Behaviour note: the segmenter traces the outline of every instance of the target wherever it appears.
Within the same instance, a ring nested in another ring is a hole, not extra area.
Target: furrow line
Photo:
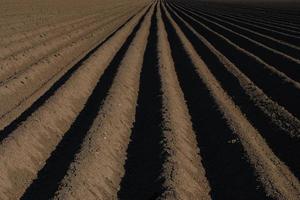
[[[157,13],[158,25],[158,50],[160,66],[160,73],[162,85],[163,99],[163,120],[165,143],[166,158],[164,166],[163,176],[165,180],[164,187],[165,185],[166,190],[161,197],[163,199],[211,199],[210,194],[210,189],[209,184],[205,176],[205,170],[201,163],[201,158],[199,154],[199,150],[197,146],[197,142],[183,94],[180,87],[175,70],[174,63],[172,59],[171,51],[165,27],[162,20],[160,6]]]
[[[195,13],[201,14],[206,16],[210,18],[210,19],[214,19],[218,21],[220,23],[228,28],[229,27],[231,28],[230,29],[235,31],[242,35],[252,38],[256,41],[257,41],[270,47],[277,50],[277,51],[282,52],[295,58],[296,59],[300,59],[299,52],[300,54],[300,48],[294,45],[288,44],[284,42],[271,37],[252,30],[248,28],[237,25],[224,19],[218,15],[214,14],[205,14],[205,12],[200,12],[199,10],[191,9]]]
[[[128,15],[128,11],[115,16],[109,17],[105,20],[100,23],[94,22],[89,24],[85,24],[80,28],[74,30],[65,35],[58,36],[35,46],[30,47],[20,52],[15,55],[10,56],[0,61],[0,70],[1,68],[0,77],[0,86],[4,85],[11,80],[14,79],[38,62],[46,58],[52,54],[56,53],[63,49],[64,47],[69,46],[75,43],[79,40],[93,34],[93,33],[110,23],[125,15]]]
[[[299,27],[299,23],[297,21],[295,24],[295,18],[291,19],[292,18],[288,19],[283,17],[283,18],[278,15],[279,14],[271,15],[270,16],[269,12],[274,9],[271,4],[271,8],[269,4],[269,9],[268,7],[266,11],[266,9],[261,11],[258,11],[252,8],[255,8],[253,7],[244,8],[241,12],[241,10],[237,11],[236,8],[234,13],[247,14],[258,17],[265,19],[267,17],[269,21],[271,19],[276,20],[277,23],[283,23],[291,25],[298,27]],[[226,8],[222,10],[229,10],[229,7],[226,7]],[[230,9],[232,10],[232,5]],[[217,7],[214,8],[218,8],[218,5]],[[237,6],[240,7],[240,5]],[[232,12],[231,13],[232,15]]]
[[[116,199],[121,178],[124,174],[124,165],[126,157],[126,151],[129,140],[134,119],[140,79],[140,73],[142,65],[144,53],[154,7],[154,3],[152,7],[146,16],[140,28],[137,32],[123,59],[109,92],[82,144],[80,151],[76,154],[75,158],[61,184],[61,186],[54,199]]]
[[[210,194],[213,199],[268,199],[263,189],[262,184],[258,181],[253,168],[245,157],[245,152],[237,136],[232,131],[228,125],[222,114],[218,109],[218,107],[204,83],[200,79],[189,57],[182,47],[182,44],[168,18],[163,11],[163,19],[165,23],[168,36],[172,51],[171,51],[175,64],[175,68],[179,82],[185,97],[195,132],[202,159],[202,163],[205,169],[211,190]]]
[[[4,26],[0,29],[0,37],[1,37],[0,41],[2,41],[2,39],[9,37],[13,35],[19,35],[20,33],[24,33],[45,25],[45,24],[50,25],[55,23],[59,23],[65,20],[68,20],[72,19],[72,16],[68,17],[63,17],[57,16],[59,17],[54,17],[51,19],[50,19],[44,16],[42,20],[36,20],[37,16],[35,16],[23,23],[22,22],[18,23],[12,23],[12,24],[8,22],[8,25]],[[6,18],[6,20],[9,20],[9,18]]]
[[[136,111],[135,120],[133,126],[127,151],[127,158],[125,164],[125,173],[120,184],[120,189],[118,192],[118,199],[123,200],[156,199],[164,192],[163,181],[163,177],[160,176],[163,168],[163,161],[165,157],[163,149],[162,110],[162,106],[161,83],[158,70],[159,70],[157,52],[157,22],[156,15],[152,15],[150,31],[144,56],[140,80],[139,92]],[[147,169],[147,173],[145,173],[145,169]],[[154,13],[157,9],[156,6]]]
[[[63,21],[56,24],[53,24],[40,27],[36,29],[21,33],[19,32],[15,34],[4,37],[2,36],[0,43],[2,48],[1,52],[5,51],[4,47],[8,47],[7,48],[13,44],[24,41],[25,40],[30,39],[36,36],[40,37],[39,36],[45,33],[54,33],[51,31],[58,30],[59,30],[69,26],[76,25],[94,18],[98,15],[94,14],[93,15],[85,16],[78,19],[73,19],[69,21]]]
[[[300,177],[300,172],[297,165],[299,154],[297,150],[299,146],[300,131],[300,123],[298,119],[294,117],[283,108],[268,98],[260,89],[255,86],[251,80],[237,69],[235,65],[228,60],[222,53],[217,50],[204,38],[200,35],[198,33],[173,11],[174,17],[176,18],[184,33],[192,39],[194,47],[198,53],[206,63],[213,74],[220,82],[222,86],[233,99],[250,121],[259,131],[266,140],[278,157],[286,163],[292,170],[297,177]],[[269,134],[270,130],[272,130],[273,134]],[[183,25],[188,28],[182,27]]]
[[[251,29],[264,34],[267,35],[271,36],[275,38],[286,42],[292,44],[298,44],[300,41],[300,37],[298,36],[293,35],[286,33],[274,30],[257,25],[256,25],[252,23],[247,22],[238,20],[234,20],[235,23],[238,24],[245,24],[249,29],[251,26]]]
[[[37,63],[16,79],[13,79],[4,86],[0,86],[0,105],[1,115],[0,128],[2,129],[15,119],[19,115],[23,112],[35,101],[41,96],[62,76],[91,49],[101,42],[107,36],[118,26],[129,18],[125,15],[122,19],[117,19],[111,23],[104,26],[95,32],[68,46],[64,48],[60,51]],[[31,88],[27,86],[31,84]]]
[[[283,23],[279,21],[274,21],[268,18],[268,20],[267,21],[263,21],[263,19],[257,18],[252,18],[254,17],[246,14],[247,13],[240,14],[234,13],[236,14],[232,14],[226,11],[225,12],[219,11],[218,10],[218,14],[221,16],[231,18],[235,18],[240,20],[243,21],[243,20],[251,22],[259,22],[260,24],[264,23],[265,24],[270,25],[273,27],[276,25],[278,27],[282,30],[288,31],[288,33],[293,33],[297,35],[299,35],[300,28],[298,27],[286,24]],[[211,9],[210,13],[212,11]]]
[[[13,42],[9,41],[7,44],[1,44],[0,51],[0,59],[5,59],[8,57],[17,56],[17,54],[23,51],[37,46],[42,43],[45,44],[61,37],[64,35],[70,34],[77,30],[84,29],[90,25],[95,24],[99,18],[99,13],[98,16],[94,15],[70,22],[64,22],[61,24],[56,24],[51,27],[42,28],[31,33],[26,34],[23,39]],[[109,13],[105,13],[107,14],[101,17],[109,17]]]
[[[242,23],[245,21],[249,23],[254,24],[261,26],[267,27],[272,30],[276,30],[280,32],[281,32],[298,37],[300,36],[300,29],[295,27],[293,31],[293,28],[288,26],[282,27],[282,25],[281,24],[277,22],[277,24],[273,23],[271,25],[269,21],[268,21],[265,23],[259,20],[250,19],[245,17],[240,16],[238,17],[230,15],[221,15],[224,17],[231,19],[233,19],[233,21],[241,22]]]
[[[16,32],[18,33],[8,35],[7,37],[1,36],[1,40],[0,42],[1,46],[7,46],[13,44],[11,43],[15,43],[29,39],[33,37],[38,36],[38,37],[42,34],[44,34],[48,32],[53,33],[51,32],[69,25],[75,25],[79,23],[86,22],[89,20],[97,19],[97,17],[99,17],[104,14],[106,15],[112,12],[116,12],[117,9],[124,7],[124,5],[123,5],[110,10],[106,10],[102,12],[104,13],[98,14],[92,14],[78,18],[74,19],[71,18],[71,19],[48,25],[46,25],[36,28],[38,29],[31,30],[24,32]]]
[[[134,20],[130,21],[127,25],[114,36],[101,46],[70,78],[55,94],[48,99],[48,101],[35,112],[7,138],[3,140],[0,146],[1,173],[0,192],[1,199],[19,199],[25,190],[37,175],[37,173],[45,163],[46,160],[49,156],[77,116],[80,113],[106,67],[120,47],[122,42],[125,41],[128,35],[133,28],[134,24],[136,24],[139,17],[138,15]],[[77,89],[80,85],[80,90]]]
[[[247,154],[250,161],[255,168],[258,174],[260,179],[264,185],[267,193],[274,198],[283,199],[296,199],[300,194],[300,186],[299,182],[288,169],[273,153],[257,131],[249,122],[239,109],[233,102],[212,74],[204,62],[200,58],[190,42],[174,21],[169,17],[169,19],[173,25],[183,45],[191,60],[195,66],[199,76],[208,88],[222,113],[234,132],[239,138]]]
[[[220,7],[212,7],[208,5],[203,6],[197,5],[196,4],[195,7],[193,7],[192,6],[194,2],[184,2],[176,1],[173,3],[179,4],[186,7],[194,8],[196,7],[199,10],[201,10],[206,13],[209,14],[218,14],[219,16],[231,18],[235,18],[241,21],[242,22],[243,20],[251,22],[262,22],[265,24],[263,25],[269,25],[273,27],[276,25],[276,27],[280,27],[282,31],[282,29],[286,31],[288,31],[290,30],[292,34],[299,34],[300,28],[298,27],[293,26],[285,24],[284,24],[281,22],[275,21],[277,22],[272,21],[269,17],[268,20],[263,20],[257,17],[255,19],[254,17],[246,13],[233,13],[232,10],[224,9],[220,9]]]
[[[200,34],[204,36],[214,47],[220,51],[243,72],[247,76],[260,88],[263,90],[265,94],[269,96],[269,98],[275,101],[282,106],[291,113],[291,114],[299,119],[300,117],[300,112],[297,108],[296,103],[300,97],[299,93],[300,85],[299,83],[293,80],[288,77],[283,73],[277,70],[263,61],[259,58],[247,51],[243,49],[223,36],[215,32],[208,27],[202,24],[196,20],[185,13],[181,12],[180,16],[193,26],[196,31]],[[255,70],[252,69],[255,65]]]
[[[288,27],[281,27],[280,28],[281,24],[278,24],[278,26],[274,26],[274,24],[269,24],[269,22],[263,23],[258,19],[254,21],[252,20],[254,19],[250,19],[245,16],[240,15],[236,16],[236,15],[225,14],[221,11],[217,10],[216,9],[214,13],[218,13],[217,14],[222,17],[230,20],[233,22],[241,23],[242,24],[245,22],[256,25],[261,26],[267,27],[268,29],[278,31],[287,34],[292,35],[298,37],[300,36],[299,30],[289,30]],[[213,13],[212,10],[205,13],[210,14],[212,14]],[[205,10],[200,9],[203,11]]]
[[[258,57],[262,60],[288,76],[296,81],[300,81],[300,60],[296,59],[285,54],[281,52],[271,48],[257,41],[245,36],[219,24],[202,16],[195,14],[192,12],[185,10],[196,20],[201,23],[210,28],[215,32],[221,35],[234,43],[239,45],[242,48]],[[201,21],[204,20],[205,22]]]

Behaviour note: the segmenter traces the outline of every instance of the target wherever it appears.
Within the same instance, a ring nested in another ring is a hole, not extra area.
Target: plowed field
[[[300,198],[300,4],[213,3],[190,0],[103,0],[31,1],[5,0],[0,3],[0,200],[42,200],[53,199],[108,200],[112,199],[137,200],[168,199],[173,200],[231,199],[256,200],[263,199],[296,200]]]

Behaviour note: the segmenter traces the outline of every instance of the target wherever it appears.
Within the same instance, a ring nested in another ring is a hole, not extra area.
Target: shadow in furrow
[[[298,105],[300,101],[300,94],[298,90],[290,83],[284,81],[264,67],[263,63],[238,50],[234,47],[218,36],[212,33],[183,14],[178,12],[179,16],[180,16],[185,20],[200,34],[204,37],[217,49],[221,52],[232,62],[246,75],[259,87],[263,90],[265,94],[275,101],[280,105],[285,107],[288,111],[296,117],[300,119],[300,108]]]
[[[70,165],[73,161],[76,154],[80,149],[81,144],[98,113],[101,105],[104,101],[111,86],[119,65],[143,20],[145,15],[143,17],[136,26],[133,31],[119,50],[98,82],[91,95],[88,99],[84,108],[77,117],[69,130],[65,134],[61,141],[53,152],[43,168],[39,171],[37,179],[28,187],[21,199],[25,200],[40,199],[51,199],[57,190],[61,181],[64,177]]]
[[[295,138],[290,138],[288,134],[278,128],[259,108],[254,105],[253,101],[251,101],[249,96],[245,93],[238,80],[229,72],[226,69],[213,52],[212,53],[204,43],[200,40],[174,15],[172,15],[185,34],[193,41],[193,45],[195,49],[204,61],[208,66],[210,70],[221,84],[222,86],[231,97],[241,110],[246,116],[247,118],[262,135],[275,154],[283,161],[287,164],[298,178],[300,177],[299,160],[300,156],[299,147],[300,143],[299,139]]]
[[[193,125],[193,127],[196,132],[197,139],[201,154],[202,159],[202,163],[206,171],[206,175],[210,184],[211,190],[211,195],[213,199],[268,199],[261,185],[258,181],[253,168],[248,162],[242,146],[222,115],[212,96],[210,94],[204,83],[201,80],[183,47],[174,29],[168,21],[163,11],[163,19],[165,23],[172,52],[172,56],[174,60],[179,81],[186,100]],[[196,41],[190,41],[193,43]]]
[[[299,43],[299,36],[297,35],[293,35],[293,33],[289,33],[288,31],[284,31],[281,29],[277,29],[276,31],[276,27],[271,27],[273,28],[268,27],[267,25],[263,26],[261,24],[257,24],[254,22],[250,22],[246,20],[240,21],[236,21],[238,20],[242,20],[235,17],[231,17],[231,19],[225,19],[237,25],[244,26],[254,31],[259,32],[265,35],[267,35],[276,39],[284,41],[291,44],[295,44]],[[217,8],[214,13],[218,13],[219,10]]]
[[[127,158],[125,166],[125,174],[121,182],[120,190],[117,197],[121,200],[138,200],[143,199],[147,200],[152,199],[156,199],[163,191],[163,181],[160,175],[162,171],[163,162],[164,158],[162,145],[163,135],[161,121],[162,123],[162,107],[161,84],[158,70],[159,70],[157,54],[157,21],[155,13],[152,17],[150,32],[144,58],[143,66],[141,74],[138,103],[136,113],[136,118],[131,136],[131,141],[129,144],[127,152]]]
[[[196,13],[207,18],[211,20],[216,21],[220,24],[243,35],[265,44],[270,47],[278,50],[298,59],[300,58],[300,54],[298,49],[293,48],[283,43],[277,42],[269,38],[265,37],[265,36],[271,37],[272,39],[271,35],[267,35],[263,36],[258,34],[262,34],[258,32],[254,33],[250,31],[254,31],[245,25],[241,24],[240,24],[234,20],[234,17],[230,16],[222,15],[219,10],[214,10],[208,11],[200,7],[194,7],[179,4],[173,3],[171,4],[179,9],[178,4],[179,5],[180,5],[181,9],[183,7],[194,13]],[[247,30],[243,29],[245,28],[249,29]],[[236,26],[233,25],[238,25]]]
[[[233,33],[212,23],[201,18],[203,15],[199,14],[201,17],[197,16],[193,13],[192,12],[188,12],[189,15],[200,22],[201,22],[209,27],[216,32],[221,34],[232,41],[251,53],[259,57],[266,62],[273,66],[280,71],[284,73],[294,80],[299,81],[300,79],[300,65],[294,61],[290,59],[273,52],[250,41],[235,33]],[[229,28],[235,32],[235,28],[231,27]],[[209,19],[210,17],[206,16],[204,16],[204,17]],[[211,19],[210,20],[214,21],[216,19]],[[222,23],[218,22],[219,24],[223,25]],[[276,44],[276,42],[272,43]]]
[[[227,11],[221,10],[218,7],[212,10],[216,12],[218,13],[222,13],[226,15],[226,11],[228,16],[229,13],[231,17],[231,19],[236,19],[231,21],[236,24],[239,25],[243,25],[256,31],[275,38],[280,39],[289,43],[293,44],[299,42],[299,38],[297,33],[293,32],[290,32],[290,31],[283,28],[281,27],[280,29],[281,22],[277,22],[278,26],[268,24],[268,21],[266,20],[266,16],[264,16],[264,21],[267,22],[262,24],[262,23],[252,19],[252,20],[249,21],[249,17],[247,20],[247,14],[245,13],[239,13],[239,15],[235,15],[237,14],[233,12],[229,12],[228,8],[226,9]],[[252,9],[250,8],[251,9],[246,9],[248,10]]]
[[[256,17],[257,18],[254,18],[250,16],[246,13],[240,14],[242,13],[236,13],[233,15],[227,11],[228,12],[219,9],[215,9],[213,10],[207,10],[208,12],[206,13],[214,13],[225,18],[234,23],[235,21],[237,25],[245,26],[243,27],[248,27],[248,24],[252,25],[257,26],[263,27],[273,31],[278,32],[289,35],[292,37],[300,37],[299,28],[285,24],[279,23],[281,22],[262,21],[263,20]],[[272,36],[272,34],[268,34],[268,36]]]
[[[42,105],[65,83],[80,66],[94,53],[109,39],[118,31],[129,21],[135,16],[135,15],[131,17],[125,22],[125,23],[118,28],[103,41],[90,51],[80,60],[71,68],[58,80],[51,86],[49,90],[48,90],[40,97],[26,110],[17,118],[2,130],[0,132],[0,142],[4,140],[11,133],[16,129],[17,129],[20,124],[24,121]]]

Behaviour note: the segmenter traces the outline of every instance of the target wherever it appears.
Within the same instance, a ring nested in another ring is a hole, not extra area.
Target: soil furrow
[[[117,32],[115,36],[111,38],[104,44],[85,62],[55,94],[48,99],[48,101],[35,112],[21,125],[4,140],[1,142],[0,149],[1,170],[1,190],[0,195],[1,199],[19,199],[25,190],[36,176],[38,171],[42,168],[50,154],[54,149],[65,133],[71,126],[78,114],[80,113],[106,67],[120,47],[122,42],[126,39],[138,19],[132,21],[123,29]],[[19,152],[17,155],[13,152]],[[81,88],[78,90],[78,85]]]
[[[267,46],[277,50],[277,51],[282,52],[286,54],[291,56],[296,59],[300,59],[299,52],[300,54],[300,48],[296,46],[290,44],[284,43],[284,42],[271,37],[267,35],[264,35],[258,32],[252,30],[246,27],[242,27],[231,22],[226,18],[222,16],[212,13],[206,14],[206,12],[198,9],[193,9],[189,7],[189,8],[191,12],[192,9],[193,13],[201,14],[209,18],[215,20],[220,24],[237,32],[242,35],[246,36]]]
[[[124,25],[123,25],[117,29],[102,42],[97,44],[97,46],[96,46],[89,51],[86,52],[84,56],[67,71],[57,81],[52,84],[54,85],[50,85],[48,90],[43,94],[41,92],[41,96],[34,101],[34,99],[32,105],[28,104],[30,106],[22,112],[19,116],[8,125],[0,131],[0,142],[16,129],[17,129],[20,124],[24,121],[41,106],[59,89],[72,75],[88,58],[98,50],[100,46],[108,40],[116,32]],[[141,8],[137,13],[141,11],[144,8]],[[131,17],[126,21],[128,21],[133,17]]]
[[[173,25],[183,45],[185,50],[193,63],[199,76],[207,87],[215,101],[234,133],[236,134],[247,153],[249,160],[256,170],[259,176],[260,181],[264,184],[267,194],[274,198],[283,199],[294,199],[300,195],[300,186],[299,182],[288,169],[272,152],[255,128],[251,125],[247,119],[241,112],[237,106],[233,103],[231,99],[223,89],[215,78],[211,73],[206,65],[197,54],[192,45],[175,23]],[[169,18],[171,22],[173,20]]]
[[[263,21],[263,18],[259,18],[257,17],[255,18],[247,13],[232,13],[232,11],[226,10],[221,10],[218,8],[208,8],[205,12],[208,14],[212,14],[214,13],[219,16],[223,18],[223,17],[226,18],[233,20],[237,20],[241,22],[241,23],[245,21],[251,23],[259,23],[259,25],[262,25],[263,24],[267,26],[271,26],[275,28],[275,24],[277,29],[278,27],[281,31],[285,31],[288,33],[295,34],[295,36],[298,36],[299,34],[300,28],[298,27],[283,23],[281,21],[277,21],[271,20],[269,17],[267,20]],[[247,27],[247,25],[239,24],[243,27]],[[202,8],[201,10],[204,11]]]
[[[217,14],[223,18],[225,18],[232,22],[232,23],[236,22],[243,27],[247,27],[247,24],[244,24],[244,22],[259,26],[267,27],[268,29],[272,31],[273,30],[280,32],[297,37],[299,37],[300,35],[299,30],[291,30],[287,27],[280,27],[281,25],[280,23],[278,26],[274,26],[274,24],[270,24],[267,20],[265,24],[258,20],[260,19],[253,21],[255,20],[247,18],[245,15],[231,15],[227,13],[226,14],[223,12],[219,10],[215,10],[215,14]],[[205,13],[207,14],[213,14],[212,10],[208,10],[209,11]]]
[[[300,117],[300,111],[296,106],[299,99],[300,102],[300,84],[288,78],[288,77],[271,66],[265,63],[260,59],[254,55],[246,51],[223,36],[216,33],[208,27],[202,24],[191,17],[182,12],[178,13],[181,17],[194,27],[197,32],[205,37],[213,46],[220,51],[243,72],[247,76],[273,100],[277,102],[279,105],[283,106],[292,114],[299,119]],[[252,69],[255,67],[255,70]]]
[[[234,0],[222,1],[168,0],[33,0],[0,0],[0,200],[94,200],[98,199],[143,200],[221,200],[225,199],[266,200],[298,200],[300,196],[300,101],[300,3],[274,2],[283,0],[267,0],[259,2]]]
[[[237,137],[233,134],[214,101],[208,90],[197,74],[188,56],[182,47],[180,40],[172,26],[164,13],[163,17],[172,51],[172,55],[176,68],[176,72],[178,76],[180,85],[183,90],[193,125],[196,135],[202,159],[202,163],[206,171],[206,176],[209,182],[211,189],[211,195],[212,199],[239,199],[243,198],[250,199],[267,199],[261,185],[257,180],[253,169],[245,157],[245,153]]]
[[[32,15],[32,19],[29,19],[24,22],[20,22],[12,23],[7,22],[5,26],[1,27],[0,32],[0,43],[1,45],[1,41],[5,40],[5,38],[8,38],[14,35],[20,35],[21,33],[25,33],[37,28],[41,26],[44,26],[45,24],[50,25],[54,23],[58,23],[63,21],[65,20],[72,19],[72,16],[63,18],[65,17],[58,18],[54,17],[51,19],[47,19],[47,16],[44,16],[39,20],[34,19],[39,17],[35,16],[34,18]],[[10,17],[6,17],[6,20],[10,21],[9,20]]]
[[[37,36],[38,38],[42,33],[43,37],[44,38],[40,38],[40,41],[47,39],[44,37],[49,37],[55,30],[55,32],[69,26],[75,27],[80,25],[81,23],[86,22],[84,23],[90,22],[87,20],[95,20],[102,16],[106,16],[107,18],[109,12],[115,12],[119,10],[118,9],[122,8],[126,5],[121,5],[123,6],[118,6],[112,9],[102,12],[104,13],[98,14],[99,13],[94,14],[90,14],[86,16],[83,16],[79,18],[67,20],[52,24],[43,26],[26,32],[17,32],[16,34],[10,35],[6,37],[1,38],[0,42],[1,46],[9,47],[12,44],[21,43],[19,42],[25,41],[29,39],[32,39]],[[58,33],[53,33],[56,34]],[[49,36],[47,35],[50,34]],[[3,56],[2,54],[1,57]]]
[[[18,13],[10,16],[6,16],[0,19],[7,22],[7,26],[0,27],[0,44],[1,40],[22,38],[24,34],[40,28],[40,27],[51,26],[65,21],[69,21],[93,14],[102,13],[112,11],[116,8],[124,7],[128,6],[129,0],[127,0],[113,4],[107,4],[107,0],[102,0],[103,3],[95,5],[99,9],[87,11],[81,12],[87,7],[85,6],[90,4],[86,2],[81,2],[77,4],[68,5],[63,11],[53,11],[55,10],[50,11],[51,7],[55,6],[57,3],[53,2],[49,5],[49,9],[43,11],[39,11],[35,13],[22,14]],[[76,11],[72,9],[73,5],[78,6],[80,4],[84,7],[81,7],[79,11],[77,7]],[[16,23],[12,22],[8,22],[14,18],[15,17],[20,21]],[[133,4],[138,5],[145,3],[145,1],[137,1]],[[2,7],[5,3],[1,0],[1,11],[4,12]],[[35,3],[31,3],[27,2],[25,5],[29,5],[34,6]],[[66,1],[60,2],[66,6]],[[19,5],[24,8],[24,4],[20,3]],[[44,1],[40,3],[48,3]],[[99,8],[100,4],[100,10]],[[24,17],[21,16],[24,15]]]
[[[55,199],[115,199],[118,191],[121,178],[124,174],[124,169],[123,165],[125,164],[126,152],[134,119],[140,79],[140,75],[147,38],[149,34],[149,30],[154,7],[153,5],[136,34],[123,59],[122,60],[115,78],[106,98],[84,140],[80,150],[76,155],[75,158],[62,182],[59,190],[56,194]]]
[[[241,21],[242,23],[245,19],[246,22],[247,20],[250,22],[254,21],[254,19],[258,22],[265,22],[265,24],[268,24],[273,26],[276,25],[281,28],[286,30],[290,30],[294,32],[299,32],[300,28],[295,24],[289,23],[291,22],[284,21],[277,19],[277,20],[273,18],[268,17],[268,20],[265,20],[266,16],[259,16],[257,13],[254,15],[250,13],[246,12],[232,12],[232,9],[229,11],[228,7],[226,10],[220,10],[220,9],[216,7],[213,7],[206,10],[209,11],[207,12],[214,13],[213,11],[215,11],[221,15],[224,16],[237,19]]]
[[[297,177],[300,177],[298,166],[299,158],[300,155],[298,149],[300,142],[299,138],[300,136],[300,121],[293,117],[285,110],[272,101],[243,74],[220,52],[213,47],[208,41],[187,25],[185,21],[180,22],[182,19],[174,12],[173,18],[177,19],[178,24],[186,35],[193,41],[193,45],[195,49],[205,62],[213,74],[220,82],[222,86],[228,93],[255,127],[256,127],[272,148],[276,155],[289,166]],[[186,28],[182,26],[188,26]]]
[[[29,69],[35,64],[41,61],[46,59],[53,54],[57,53],[66,47],[69,46],[95,32],[99,31],[104,26],[115,21],[125,15],[128,15],[128,11],[114,16],[110,16],[105,20],[98,22],[96,21],[90,24],[83,24],[81,28],[76,29],[70,32],[49,40],[25,50],[0,61],[0,66],[1,70],[0,77],[0,86],[7,84],[11,80],[16,79],[19,75],[25,72]]]
[[[183,5],[181,6],[192,8],[197,8],[194,10],[202,11],[207,14],[211,15],[211,14],[220,16],[222,18],[226,18],[234,20],[235,19],[241,22],[241,23],[244,21],[260,25],[268,26],[272,28],[279,29],[279,30],[292,35],[299,36],[300,32],[299,34],[300,29],[296,27],[290,26],[292,25],[287,25],[277,21],[278,22],[271,21],[268,17],[268,20],[263,20],[258,18],[254,18],[250,16],[246,13],[238,13],[232,12],[232,9],[220,9],[220,7],[212,7],[208,5],[209,6],[194,5],[194,2],[185,2],[175,1],[174,3],[178,5]],[[245,25],[239,24],[243,27],[247,27],[247,25]]]
[[[162,84],[163,100],[163,108],[164,144],[164,150],[166,153],[166,159],[164,162],[164,167],[163,176],[165,180],[164,185],[166,189],[160,199],[211,199],[210,194],[210,188],[205,175],[205,171],[202,165],[196,138],[192,125],[187,106],[186,107],[184,96],[179,84],[175,70],[174,64],[171,53],[171,49],[168,41],[168,37],[162,20],[160,6],[157,13],[158,23],[158,50],[160,67],[159,70]]]
[[[247,22],[256,25],[266,27],[271,30],[273,30],[285,33],[296,36],[299,36],[299,28],[282,24],[280,22],[276,24],[275,22],[271,21],[268,19],[265,23],[260,19],[255,19],[248,16],[246,15],[248,14],[235,14],[233,15],[227,12],[228,13],[220,11],[222,10],[217,10],[218,13],[222,14],[222,16],[232,18],[237,21],[243,23],[243,22]]]
[[[296,59],[285,54],[281,52],[266,46],[252,39],[238,33],[220,24],[206,18],[206,16],[204,17],[184,9],[186,11],[196,20],[204,24],[210,28],[217,33],[221,35],[234,43],[239,45],[242,48],[251,53],[255,55],[265,62],[274,67],[279,71],[283,72],[292,79],[296,81],[300,81],[300,60]]]
[[[7,85],[0,87],[0,98],[1,122],[0,127],[2,128],[6,126],[29,107],[35,101],[41,96],[61,77],[89,51],[102,41],[117,27],[121,25],[122,22],[130,17],[124,15],[123,19],[116,20],[112,23],[106,25],[96,32],[89,36],[87,36],[81,40],[63,49],[59,52],[50,56],[50,57],[37,63],[19,77],[10,81]],[[31,84],[31,88],[27,86]]]
[[[56,39],[56,40],[60,38],[64,35],[70,34],[72,37],[72,32],[78,31],[78,30],[87,28],[89,26],[99,21],[99,16],[91,16],[93,17],[88,17],[78,20],[74,22],[64,23],[59,26],[54,26],[45,31],[45,28],[37,31],[37,33],[24,35],[24,39],[14,42],[9,42],[6,44],[1,44],[0,51],[0,58],[2,59],[6,59],[9,57],[14,57],[18,58],[18,53],[23,52],[31,48],[36,48],[39,44],[43,44],[44,45]],[[109,17],[109,13],[105,13],[107,14],[101,17]],[[71,39],[70,37],[69,40]]]
[[[162,171],[164,157],[162,139],[163,141],[162,122],[162,108],[161,85],[158,72],[157,49],[157,23],[156,16],[153,14],[151,21],[150,34],[148,38],[146,50],[144,56],[141,74],[138,99],[135,119],[127,151],[127,159],[125,165],[125,173],[120,184],[120,189],[118,193],[118,199],[123,200],[155,199],[163,193],[163,181],[160,175]],[[147,173],[145,173],[145,169],[147,169]]]
[[[245,24],[250,28],[253,30],[260,32],[266,35],[269,35],[277,39],[282,40],[288,43],[293,44],[298,44],[300,42],[300,38],[299,36],[295,36],[290,34],[278,31],[267,28],[247,22],[243,21],[244,22],[240,22],[236,20],[234,22],[237,24]]]
[[[90,16],[86,16],[79,19],[77,19],[70,21],[64,21],[58,24],[54,24],[49,26],[41,27],[36,30],[28,31],[27,33],[19,34],[19,37],[13,36],[13,35],[8,38],[5,38],[5,40],[0,42],[1,46],[0,50],[1,54],[1,59],[5,59],[4,58],[17,53],[17,52],[22,50],[31,45],[32,46],[47,40],[49,38],[54,38],[58,36],[63,35],[64,31],[62,30],[66,29],[66,33],[70,32],[83,25],[83,24],[91,22],[92,23],[96,20],[97,15],[94,15]]]
[[[235,19],[232,19],[232,21],[236,24],[243,26],[243,25],[246,26],[251,29],[264,34],[267,35],[271,36],[277,39],[282,40],[291,44],[299,43],[300,39],[300,37],[298,36],[292,35],[281,31],[268,28],[264,26],[258,25],[257,24],[248,22]]]
[[[252,8],[254,7],[248,7],[248,9],[244,9],[243,11],[239,11],[235,9],[232,7],[225,7],[227,8],[223,8],[221,11],[231,15],[240,15],[244,17],[246,15],[250,16],[255,17],[262,20],[267,18],[268,20],[267,22],[271,20],[272,20],[279,24],[285,24],[299,29],[299,23],[295,23],[291,22],[294,21],[291,19],[283,18],[276,14],[276,16],[268,16],[268,12],[269,10],[265,12],[264,10],[263,13],[259,13],[259,11],[256,11]],[[206,5],[209,7],[213,10],[220,10],[220,5],[219,3],[213,7]],[[274,7],[269,5],[269,9],[274,9]],[[195,3],[193,2],[189,1],[189,3]],[[198,7],[200,6],[198,5],[197,5]],[[239,4],[238,6],[240,6]]]
[[[219,61],[220,69],[223,66],[232,74],[238,79],[239,83],[250,97],[257,106],[271,118],[278,127],[286,131],[290,136],[295,137],[299,137],[300,123],[298,119],[294,117],[287,111],[282,107],[281,107],[275,102],[270,99],[244,74],[232,63],[219,51],[205,38],[201,35],[183,19],[180,17],[176,11],[173,11],[173,17],[180,19],[176,21],[180,24],[181,22],[181,27],[185,33],[189,35],[189,37],[198,42],[194,46],[200,55],[209,55],[209,51],[213,53]],[[207,57],[210,58],[214,56],[212,55]],[[184,29],[182,26],[188,27]],[[216,63],[212,64],[212,66],[217,64]],[[201,52],[207,52],[205,54]]]
[[[211,14],[210,15],[206,15],[212,17],[222,23],[228,27],[237,31],[241,34],[254,39],[254,40],[264,44],[272,48],[282,52],[295,58],[298,59],[300,58],[299,54],[300,48],[294,44],[289,44],[271,37],[252,30],[246,27],[242,27],[231,22],[225,18],[220,17],[219,15]]]

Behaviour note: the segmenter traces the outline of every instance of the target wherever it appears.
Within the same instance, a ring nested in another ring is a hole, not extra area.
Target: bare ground
[[[147,0],[143,1],[131,0],[44,1],[30,0],[30,4],[17,0],[2,0],[0,6],[0,198],[5,200],[24,199],[122,199],[178,199],[182,200],[209,199],[275,199],[296,200],[300,198],[300,148],[300,91],[299,73],[300,61],[300,16],[296,11],[300,6],[296,3],[291,9],[291,4],[269,4],[209,3],[186,0]]]

